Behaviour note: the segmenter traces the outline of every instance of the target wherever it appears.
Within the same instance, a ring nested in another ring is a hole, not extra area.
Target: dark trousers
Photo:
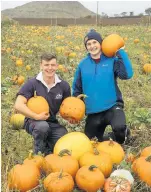
[[[53,151],[54,146],[58,139],[60,138],[67,133],[67,132],[66,128],[61,125],[57,122],[55,123],[44,121],[38,121],[30,119],[29,119],[25,121],[25,123],[24,127],[28,133],[32,135],[34,140],[34,151],[36,155],[39,151],[40,152],[46,155],[52,153]]]
[[[91,139],[96,136],[100,142],[104,140],[103,137],[105,129],[108,126],[106,125],[111,125],[113,133],[113,139],[117,141],[118,143],[122,144],[125,140],[125,138],[127,130],[125,114],[123,110],[123,107],[119,105],[116,105],[109,109],[109,110],[98,113],[88,115],[86,121],[85,130],[85,134]]]

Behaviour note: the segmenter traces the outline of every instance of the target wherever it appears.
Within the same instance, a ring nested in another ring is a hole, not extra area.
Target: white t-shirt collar
[[[45,81],[44,81],[42,72],[41,72],[37,75],[36,79],[40,81],[42,82],[40,83],[43,83],[47,88],[48,92],[49,92],[51,88],[55,86],[56,84],[61,82],[61,81],[58,76],[59,75],[55,74],[55,83],[50,87],[48,87],[48,86]]]

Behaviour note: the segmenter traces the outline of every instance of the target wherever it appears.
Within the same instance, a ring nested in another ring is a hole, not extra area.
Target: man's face
[[[96,56],[100,54],[101,50],[101,46],[99,42],[93,39],[89,40],[88,40],[86,44],[86,47],[88,51],[92,56]]]
[[[40,65],[40,67],[42,71],[44,76],[47,77],[53,77],[54,76],[57,69],[58,69],[58,65],[56,59],[55,58],[53,59],[48,61],[44,60],[43,59]]]

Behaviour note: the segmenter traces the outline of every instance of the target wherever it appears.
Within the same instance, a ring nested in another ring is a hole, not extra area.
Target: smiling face
[[[99,42],[94,39],[90,39],[92,40],[88,40],[86,44],[86,47],[92,58],[99,58],[101,53],[101,46]]]
[[[40,66],[41,69],[43,74],[44,78],[50,78],[54,77],[57,69],[58,69],[58,65],[56,59],[54,58],[50,60],[42,60]]]

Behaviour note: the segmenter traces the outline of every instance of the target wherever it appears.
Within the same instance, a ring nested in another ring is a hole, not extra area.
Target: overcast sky
[[[100,15],[103,12],[109,15],[109,16],[113,16],[115,14],[119,14],[123,12],[134,12],[135,16],[136,15],[140,13],[145,13],[145,9],[151,7],[151,1],[126,1],[123,0],[119,1],[98,1],[98,11]],[[10,8],[14,8],[21,5],[25,4],[32,1],[1,1],[1,10],[7,9]],[[92,11],[95,12],[97,11],[97,1],[78,1],[81,3],[87,8]]]

